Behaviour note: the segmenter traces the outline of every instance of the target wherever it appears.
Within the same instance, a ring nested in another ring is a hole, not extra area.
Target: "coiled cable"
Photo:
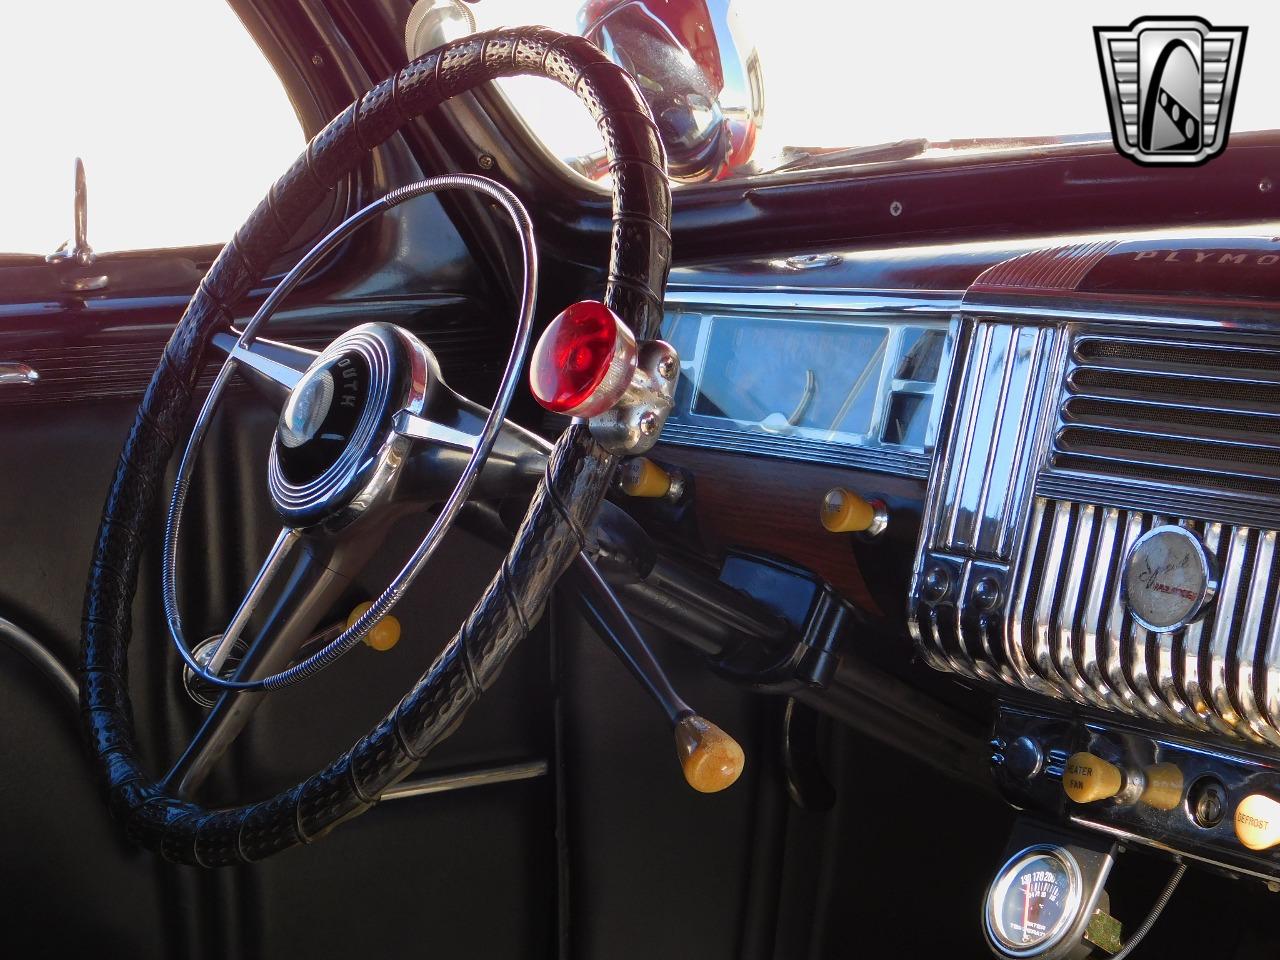
[[[1176,868],[1166,886],[1154,905],[1148,917],[1117,953],[1112,956],[1110,960],[1125,960],[1141,942],[1154,925],[1161,915],[1175,891],[1186,870],[1186,864],[1180,863]]]

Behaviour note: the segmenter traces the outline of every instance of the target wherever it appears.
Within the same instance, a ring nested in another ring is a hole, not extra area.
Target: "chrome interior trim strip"
[[[1116,567],[1124,560],[1117,546],[1118,529],[1121,522],[1121,512],[1113,507],[1101,508],[1101,529],[1082,616],[1082,653],[1080,670],[1091,691],[1090,699],[1106,707],[1127,712],[1127,708],[1104,677],[1104,666],[1107,660],[1104,616],[1108,584],[1114,579]]]
[[[1035,655],[1034,642],[1034,630],[1028,634],[1024,628],[1028,608],[1035,600],[1030,596],[1035,572],[1032,561],[1036,555],[1047,508],[1047,500],[1038,497],[1034,503],[1029,525],[1025,550],[1026,559],[1020,571],[1017,590],[1008,621],[1006,653],[1024,688],[1050,696],[1057,696],[1057,688],[1047,681],[1033,668],[1031,660]]]
[[[1132,625],[1127,616],[1123,599],[1124,561],[1129,555],[1134,543],[1144,531],[1144,516],[1139,513],[1129,513],[1125,519],[1124,535],[1112,581],[1105,629],[1107,642],[1104,664],[1104,676],[1125,711],[1136,716],[1159,719],[1159,715],[1150,709],[1129,683],[1124,669],[1128,643],[1127,628]]]
[[[30,386],[36,384],[40,378],[38,371],[27,363],[15,361],[0,362],[0,385],[23,385]]]
[[[1189,850],[1178,848],[1152,838],[1098,820],[1087,815],[1073,813],[1068,817],[1072,823],[1105,833],[1123,841],[1137,843],[1147,847],[1224,869],[1231,874],[1243,874],[1268,882],[1274,882],[1274,878],[1269,874],[1244,867],[1234,863],[1228,864]]]
[[[1213,733],[1213,728],[1203,720],[1192,704],[1185,698],[1177,681],[1178,665],[1187,663],[1186,652],[1189,642],[1198,652],[1201,620],[1173,632],[1155,634],[1154,640],[1154,652],[1156,667],[1151,681],[1155,693],[1180,724],[1205,733]],[[1180,519],[1178,524],[1199,536],[1200,532],[1188,520]]]
[[[932,631],[926,639],[918,611],[914,607],[908,619],[908,631],[914,642],[916,649],[925,661],[927,665],[936,670],[944,672],[949,671],[949,665],[934,652],[935,640]],[[928,619],[928,626],[933,627],[931,615]]]
[[[1124,407],[1135,406],[1158,408],[1174,411],[1185,409],[1187,403],[1171,401],[1159,396],[1150,396],[1139,392],[1115,390],[1108,392],[1075,387],[1071,394],[1071,399],[1103,402]],[[1216,403],[1206,398],[1197,398],[1196,409],[1211,413],[1234,414],[1244,412],[1252,417],[1269,420],[1280,419],[1280,410],[1268,408],[1259,404],[1244,406],[1242,401],[1235,405],[1229,405],[1225,403]]]
[[[660,442],[664,444],[720,450],[725,452],[820,463],[901,475],[924,480],[929,474],[930,455],[888,446],[867,447],[828,443],[800,438],[771,437],[706,426],[669,421],[663,430]]]
[[[1083,663],[1077,663],[1075,652],[1077,632],[1076,617],[1080,609],[1080,594],[1093,557],[1091,553],[1098,509],[1090,503],[1079,507],[1076,526],[1070,549],[1056,623],[1049,628],[1053,641],[1055,661],[1059,672],[1065,682],[1082,697],[1100,706],[1107,706],[1106,700],[1097,696],[1084,677]]]
[[[1154,651],[1161,647],[1167,647],[1171,657],[1174,633],[1157,634],[1131,621],[1131,632],[1128,650],[1129,664],[1129,674],[1134,688],[1149,710],[1168,722],[1177,723],[1181,720],[1178,715],[1157,691],[1158,680],[1152,677],[1150,670],[1150,659]],[[1160,515],[1154,515],[1148,530],[1170,523],[1170,519]]]
[[[1056,643],[1054,638],[1057,608],[1056,599],[1063,576],[1062,568],[1071,516],[1071,504],[1063,502],[1054,503],[1044,567],[1035,609],[1035,626],[1031,661],[1041,676],[1057,690],[1060,695],[1079,703],[1087,702],[1058,671],[1054,649]]]
[[[946,463],[946,479],[944,487],[944,520],[939,526],[942,535],[938,546],[947,549],[970,544],[972,532],[961,530],[961,503],[967,484],[976,444],[980,444],[978,412],[985,394],[994,333],[992,325],[981,323],[975,329],[973,341],[965,368],[961,391],[962,401],[957,418],[963,429],[957,454]]]
[[[546,760],[535,760],[484,769],[407,779],[386,789],[380,796],[381,801],[396,800],[454,791],[473,787],[515,782],[538,778],[547,775],[549,767]]]
[[[1272,602],[1269,635],[1264,638],[1259,638],[1259,646],[1265,645],[1265,657],[1263,664],[1261,679],[1261,690],[1263,701],[1260,706],[1269,726],[1280,730],[1280,589],[1276,589]],[[1275,560],[1280,565],[1280,554]]]
[[[945,664],[945,670],[975,679],[977,679],[976,673],[964,662],[958,661],[948,649],[944,636],[944,631],[939,618],[939,607],[929,607],[927,610],[928,622],[935,647]]]
[[[875,290],[838,290],[816,293],[810,289],[790,289],[775,287],[749,287],[716,288],[672,282],[667,285],[664,298],[666,303],[694,309],[703,307],[722,308],[745,308],[764,311],[828,311],[850,313],[904,313],[937,317],[951,316],[961,308],[961,295],[957,292],[942,292],[932,295],[911,291]]]
[[[1257,654],[1266,650],[1266,641],[1261,634],[1268,588],[1275,560],[1276,531],[1265,531],[1259,536],[1252,578],[1248,587],[1246,606],[1237,636],[1236,665],[1236,699],[1245,723],[1250,731],[1275,746],[1280,746],[1280,730],[1275,729],[1259,709],[1255,693],[1254,677]]]
[[[1229,535],[1226,557],[1223,563],[1221,584],[1216,601],[1217,612],[1209,640],[1209,653],[1207,663],[1209,674],[1209,704],[1214,712],[1210,722],[1223,733],[1243,732],[1244,726],[1230,698],[1228,664],[1237,628],[1235,612],[1245,566],[1248,561],[1249,539],[1249,527],[1237,527]]]
[[[990,518],[989,510],[993,481],[998,470],[1005,495],[999,498],[1004,501],[1012,484],[1011,470],[1001,469],[1000,454],[1004,452],[1004,462],[1016,461],[1016,450],[1021,438],[1007,434],[1006,425],[1011,422],[1021,424],[1025,416],[1010,418],[1011,390],[1019,358],[1022,330],[1011,327],[1001,328],[1002,332],[1007,331],[1007,339],[1001,339],[1005,354],[998,391],[991,405],[992,422],[978,486],[977,496],[971,509],[972,527],[968,545],[980,554],[999,556],[985,533],[988,519],[997,531],[1004,520],[1003,514]],[[1024,414],[1030,404],[1023,402],[1019,407]],[[998,544],[1000,539],[998,531],[995,538]],[[1029,331],[1034,340],[1036,333]]]
[[[1280,528],[1280,501],[1243,491],[1236,491],[1225,497],[1221,492],[1197,491],[1187,487],[1122,477],[1103,477],[1050,465],[1043,470],[1036,484],[1036,492],[1047,497],[1087,501],[1129,509],[1143,510],[1264,528]]]
[[[1201,666],[1205,658],[1209,640],[1209,634],[1205,627],[1216,618],[1218,607],[1214,605],[1207,616],[1190,624],[1186,630],[1183,645],[1184,662],[1183,675],[1183,698],[1199,717],[1204,727],[1221,732],[1213,722],[1214,716],[1201,677]],[[1210,556],[1218,557],[1224,525],[1218,523],[1208,523],[1205,527],[1203,541]]]
[[[988,471],[1004,473],[1006,482],[1003,498],[997,510],[992,511],[989,503],[984,503],[983,517],[992,520],[997,540],[990,551],[1000,558],[1008,558],[1014,553],[1013,540],[1014,532],[1019,529],[1016,518],[1022,514],[1023,499],[1030,484],[1029,476],[1033,471],[1025,470],[1024,463],[1036,448],[1036,444],[1026,442],[1023,438],[1034,437],[1038,434],[1036,420],[1041,409],[1047,344],[1052,344],[1052,331],[1024,329],[1019,331],[1019,341],[1025,337],[1030,340],[1025,361],[1019,365],[1019,395],[1022,401],[1021,413],[1017,420],[1015,433],[1006,434],[1001,430],[1000,448],[1009,452],[1007,458],[1014,465],[1005,474],[997,463],[990,466]]]

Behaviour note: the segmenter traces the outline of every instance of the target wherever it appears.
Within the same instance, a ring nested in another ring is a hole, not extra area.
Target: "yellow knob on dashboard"
[[[401,626],[397,618],[388,614],[366,634],[363,642],[376,651],[386,651],[391,649],[399,642],[401,631]],[[364,602],[355,607],[348,618],[345,627],[349,630],[365,612],[371,608],[372,602]]]
[[[647,498],[664,498],[670,493],[673,479],[669,473],[649,459],[642,457],[635,457],[626,461],[621,468],[620,485],[623,492],[632,497]]]
[[[832,533],[861,532],[870,531],[877,521],[877,506],[858,494],[840,487],[830,489],[823,499],[820,512],[820,519],[825,529]]]
[[[1118,767],[1088,752],[1077,752],[1069,757],[1065,765],[1062,782],[1064,791],[1072,801],[1083,804],[1113,797],[1124,788],[1124,775]]]
[[[1258,851],[1268,849],[1280,843],[1280,802],[1261,794],[1251,794],[1243,799],[1236,808],[1234,819],[1235,832],[1241,843],[1249,849]]]
[[[1183,793],[1184,779],[1180,769],[1172,763],[1159,763],[1146,767],[1143,772],[1145,784],[1140,799],[1145,804],[1159,810],[1168,811],[1175,809],[1181,802]]]

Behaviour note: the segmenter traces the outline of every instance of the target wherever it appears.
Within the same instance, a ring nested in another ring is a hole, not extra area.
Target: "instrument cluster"
[[[894,472],[922,475],[936,439],[941,388],[949,369],[952,341],[950,317],[906,318],[889,306],[869,315],[836,309],[776,312],[747,305],[716,306],[671,302],[662,333],[682,357],[682,376],[664,438],[666,442],[749,450],[754,453],[854,465],[871,458],[877,465],[896,464]]]

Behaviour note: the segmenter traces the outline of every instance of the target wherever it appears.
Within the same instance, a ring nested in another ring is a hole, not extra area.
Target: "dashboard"
[[[986,757],[991,778],[1010,804],[1064,827],[1173,852],[1234,874],[1280,881],[1280,446],[1280,239],[1265,225],[1255,235],[1098,238],[954,251],[952,261],[912,267],[907,251],[827,255],[832,277],[816,279],[781,260],[674,272],[665,335],[679,348],[685,377],[661,450],[686,447],[800,464],[839,468],[826,477],[901,492],[894,519],[912,554],[900,579],[870,589],[891,622],[894,603],[906,602],[904,628],[920,661],[991,698],[993,721]],[[793,510],[790,537],[776,536],[770,546],[785,554],[822,537],[811,493],[809,518]],[[842,555],[869,584],[879,563],[866,542]],[[735,468],[702,459],[704,471]],[[1099,770],[1115,788],[1095,789]]]

